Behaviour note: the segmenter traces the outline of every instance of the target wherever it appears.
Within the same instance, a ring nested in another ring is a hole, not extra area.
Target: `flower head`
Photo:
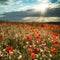
[[[0,39],[4,38],[2,37],[4,36],[0,35]]]
[[[59,44],[57,43],[59,42],[55,41],[52,43],[56,46]]]
[[[33,49],[31,48],[29,48],[29,52],[33,52]]]
[[[38,40],[40,39],[40,36],[36,36],[35,39]]]
[[[8,46],[7,49],[7,51],[12,51],[13,49],[13,47],[12,46]]]
[[[54,52],[56,51],[56,48],[55,47],[51,47],[51,51]]]
[[[31,53],[30,56],[31,59],[34,59],[35,57],[35,53]]]
[[[29,40],[27,41],[31,40],[31,37],[30,36],[26,36],[26,40]]]
[[[37,52],[39,51],[39,48],[34,48],[34,51]]]

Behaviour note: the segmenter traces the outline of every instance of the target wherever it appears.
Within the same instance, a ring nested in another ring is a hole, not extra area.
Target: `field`
[[[38,23],[34,22],[29,23],[27,22],[19,22],[21,23],[13,22],[0,22],[0,60],[60,60],[60,24],[54,24],[50,23],[52,24],[48,23],[40,23],[36,22]]]

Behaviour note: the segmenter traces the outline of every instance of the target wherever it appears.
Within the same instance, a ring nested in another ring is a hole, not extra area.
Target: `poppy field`
[[[26,22],[22,23],[0,23],[0,60],[60,60],[60,24],[55,24],[41,23],[32,23],[34,22],[30,23],[24,23]]]

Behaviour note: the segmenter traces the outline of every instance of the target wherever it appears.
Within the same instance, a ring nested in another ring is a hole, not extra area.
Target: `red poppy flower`
[[[41,36],[39,33],[38,36]]]
[[[59,44],[57,43],[59,42],[55,41],[52,43],[57,46]]]
[[[4,38],[2,37],[4,36],[0,35],[0,39]]]
[[[53,32],[50,33],[53,35],[55,35],[55,33]]]
[[[40,39],[40,36],[36,36],[35,39],[38,40]]]
[[[29,52],[33,52],[33,49],[31,48],[29,48]]]
[[[58,33],[59,35],[60,33],[60,32]]]
[[[13,47],[12,46],[8,46],[7,49],[7,51],[12,51],[13,49]]]
[[[34,48],[34,51],[38,52],[39,50],[39,48]]]
[[[54,35],[53,34],[52,39],[56,39],[56,37],[58,36]]]
[[[30,31],[34,33],[34,30],[32,30]]]
[[[54,32],[52,32],[52,39],[57,39],[55,38],[59,35]]]
[[[51,46],[51,51],[54,52],[56,51],[56,48],[52,47]]]
[[[39,34],[39,32],[37,31],[34,33]]]
[[[30,36],[26,36],[26,40],[31,40],[31,37]]]
[[[34,59],[35,57],[35,53],[31,53],[30,56],[31,59]]]

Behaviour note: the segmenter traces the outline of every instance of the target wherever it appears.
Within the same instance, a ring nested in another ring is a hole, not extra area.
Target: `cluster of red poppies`
[[[0,44],[1,46],[0,53],[1,51],[0,58],[2,56],[3,57],[4,56],[6,58],[10,56],[10,58],[8,59],[12,60],[12,56],[15,56],[14,59],[16,56],[17,60],[21,59],[22,60],[30,60],[28,59],[33,60],[31,59],[38,60],[50,60],[48,59],[53,60],[54,59],[55,60],[57,55],[58,60],[59,60],[60,54],[60,25],[50,24],[38,24],[40,23],[36,24],[38,23],[33,24],[31,23],[27,23],[13,24],[8,24],[4,23],[6,24],[2,23],[4,24],[0,24],[1,29],[0,30],[0,42],[1,40]],[[17,54],[14,54],[15,53]]]

